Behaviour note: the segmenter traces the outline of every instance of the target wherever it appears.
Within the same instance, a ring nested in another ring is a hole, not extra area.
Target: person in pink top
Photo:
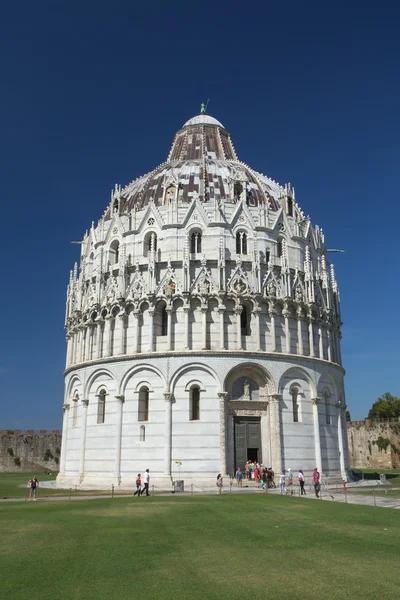
[[[256,483],[256,487],[259,487],[260,477],[260,469],[258,465],[259,464],[257,464],[254,469],[254,478]]]
[[[316,466],[315,468],[312,475],[314,488],[316,497],[319,498],[320,484],[320,474]]]

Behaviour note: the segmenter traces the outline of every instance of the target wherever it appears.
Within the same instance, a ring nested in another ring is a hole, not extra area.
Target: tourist
[[[136,496],[136,494],[139,498],[141,494],[141,474],[139,473],[137,474],[136,483],[136,490],[134,494],[132,495]]]
[[[320,486],[320,474],[316,466],[315,468],[312,475],[313,479],[313,483],[316,497],[319,498]]]
[[[283,473],[282,472],[279,479],[279,483],[280,493],[281,494],[285,493],[286,490],[285,485],[285,474]]]
[[[240,467],[239,467],[236,472],[237,485],[241,487],[242,487],[242,473]]]
[[[306,492],[304,487],[305,485],[305,478],[304,474],[302,470],[299,470],[298,477],[299,483],[300,485],[301,495],[306,495]]]
[[[250,478],[250,461],[248,460],[245,465],[245,475],[247,480],[251,479]]]
[[[258,464],[257,463],[254,469],[254,478],[256,485],[257,488],[259,488],[260,474],[260,469]]]
[[[287,494],[293,496],[293,475],[290,468],[288,468],[287,471],[287,483],[288,485]]]
[[[144,486],[142,490],[141,491],[142,496],[145,491],[146,496],[150,496],[149,491],[149,486],[150,478],[149,469],[146,469],[146,471],[144,475]]]
[[[30,490],[29,493],[29,498],[30,502],[32,500],[36,501],[36,493],[38,486],[39,488],[39,483],[37,478],[35,474],[29,481],[27,485]]]
[[[223,478],[221,473],[220,472],[217,476],[217,479],[216,484],[218,488],[218,489],[217,493],[220,494],[222,493],[223,482]]]

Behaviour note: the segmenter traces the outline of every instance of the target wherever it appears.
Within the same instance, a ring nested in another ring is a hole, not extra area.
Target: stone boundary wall
[[[54,471],[58,471],[61,447],[61,434],[59,430],[53,430],[49,432],[46,430],[41,430],[37,433],[33,430],[27,430],[25,433],[20,430],[0,430],[0,472],[42,472],[45,470]]]
[[[385,469],[400,468],[400,419],[379,420],[366,419],[362,421],[351,421],[346,423],[347,429],[350,463],[352,468],[360,468]]]

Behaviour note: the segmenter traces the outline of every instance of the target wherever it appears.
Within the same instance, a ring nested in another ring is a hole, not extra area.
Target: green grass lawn
[[[0,473],[0,498],[16,498],[25,497],[29,491],[26,486],[27,482],[31,479],[33,473]],[[37,493],[38,498],[42,498],[48,496],[64,496],[69,495],[69,489],[60,489],[42,488],[39,486]],[[109,489],[101,491],[102,490],[91,490],[89,491],[72,489],[71,494],[74,495],[100,495],[111,494],[111,486]],[[56,479],[57,474],[56,472],[51,475],[45,475],[42,473],[36,473],[40,484],[40,482],[51,481]],[[120,492],[115,491],[116,494]],[[25,487],[20,487],[22,485]]]
[[[353,469],[354,474],[359,474],[364,473],[364,479],[368,480],[369,479],[373,478],[374,474],[378,473],[379,474],[387,474],[387,481],[393,486],[400,486],[400,470],[396,470],[392,469],[391,470],[383,469]]]
[[[269,495],[216,495],[210,496],[99,499],[92,501],[66,502],[9,503],[0,505],[0,535],[1,595],[5,600],[122,600],[134,598],[169,600],[206,599],[338,600],[354,598],[392,600],[398,597],[399,589],[397,576],[400,546],[400,511]]]

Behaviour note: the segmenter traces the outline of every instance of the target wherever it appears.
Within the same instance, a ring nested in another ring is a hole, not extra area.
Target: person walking
[[[144,486],[142,490],[141,489],[141,494],[142,496],[144,492],[146,496],[150,496],[149,492],[149,488],[150,478],[149,469],[146,469],[144,476]]]
[[[247,480],[251,479],[250,478],[250,461],[247,461],[245,465],[245,475]]]
[[[282,472],[279,478],[279,482],[280,494],[284,494],[285,492],[285,474],[283,473]]]
[[[315,468],[312,475],[313,479],[313,483],[316,497],[319,498],[320,486],[320,474],[318,471],[317,467],[315,467]]]
[[[218,488],[217,494],[222,494],[223,480],[222,474],[220,472],[217,476],[217,479],[216,484]]]
[[[137,474],[136,483],[136,490],[133,496],[136,496],[136,494],[139,498],[141,495],[141,474],[139,473]]]
[[[293,496],[293,475],[290,468],[288,468],[287,471],[287,494]]]
[[[36,501],[36,496],[37,488],[39,487],[39,483],[37,478],[36,475],[32,475],[34,476],[29,480],[28,484],[27,484],[30,490],[29,493],[29,500],[32,501],[30,500]]]
[[[298,476],[298,480],[300,485],[301,495],[306,495],[305,487],[305,478],[304,474],[302,470],[299,470]]]
[[[259,488],[260,476],[260,470],[258,465],[257,463],[254,469],[254,478],[256,485],[257,488]]]
[[[242,487],[242,482],[243,478],[242,473],[240,467],[239,467],[236,472],[237,485],[238,487]]]

